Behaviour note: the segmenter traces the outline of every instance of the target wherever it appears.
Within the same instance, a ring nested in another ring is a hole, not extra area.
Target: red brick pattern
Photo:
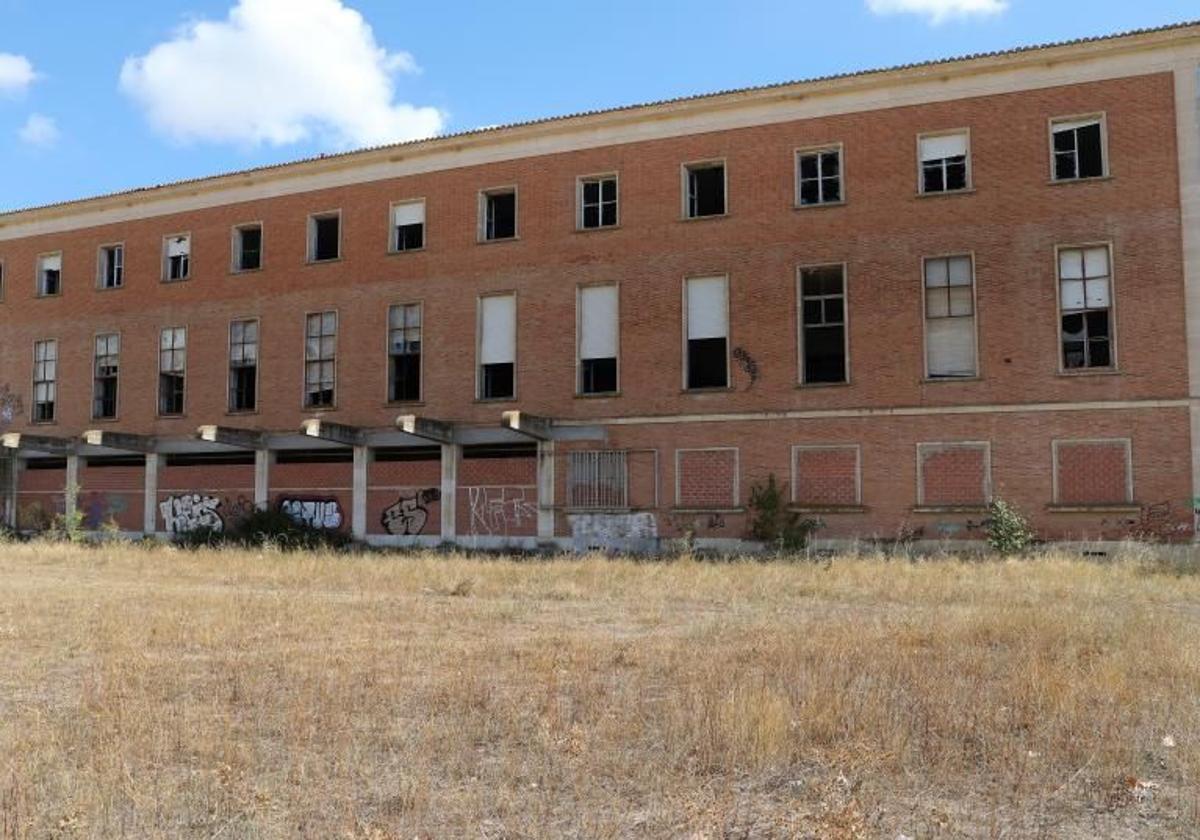
[[[921,493],[921,504],[928,507],[951,506],[984,506],[989,501],[986,486],[988,450],[983,444],[933,444],[919,446]]]
[[[1058,441],[1054,447],[1057,455],[1057,494],[1056,503],[1064,505],[1125,504],[1131,501],[1128,494],[1128,448],[1125,441]]]
[[[793,457],[793,474],[795,478],[794,502],[801,505],[822,506],[851,506],[859,504],[858,491],[858,451],[856,447],[820,448],[796,448]]]
[[[728,509],[738,507],[737,473],[738,465],[738,453],[736,449],[713,449],[709,450],[678,450],[676,454],[677,482],[677,507],[684,509]]]

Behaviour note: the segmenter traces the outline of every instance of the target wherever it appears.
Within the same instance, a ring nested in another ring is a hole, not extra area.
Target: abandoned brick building
[[[1175,540],[1191,539],[1200,455],[1200,24],[1179,27],[615,109],[313,159],[0,215],[0,420],[4,425],[3,509],[9,525],[32,530],[57,512],[78,511],[89,528],[167,534],[223,524],[256,504],[381,544],[458,542],[478,546],[648,547],[687,533],[711,547],[735,548],[747,537],[751,488],[774,474],[795,510],[821,519],[817,539],[978,540],[987,501],[1001,496],[1025,511],[1046,538],[1105,541],[1146,529]]]

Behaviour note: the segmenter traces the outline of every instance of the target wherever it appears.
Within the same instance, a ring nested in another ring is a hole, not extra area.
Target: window
[[[389,400],[394,402],[417,401],[421,398],[422,308],[420,304],[393,305],[389,310]]]
[[[951,256],[925,259],[924,264],[924,288],[926,375],[931,378],[973,377],[977,375],[976,331],[974,298],[973,265],[972,256]]]
[[[578,393],[583,394],[615,393],[618,389],[619,295],[617,285],[581,287],[578,293],[578,338],[579,368]]]
[[[329,408],[335,406],[337,314],[334,310],[306,315],[305,379],[304,407],[309,408]]]
[[[723,162],[710,162],[684,166],[684,186],[685,204],[684,209],[686,218],[698,218],[722,215],[726,213],[726,187],[725,166]]]
[[[985,507],[991,500],[990,444],[986,442],[954,442],[950,443],[921,443],[917,444],[918,507],[976,509]]]
[[[1103,177],[1107,174],[1103,115],[1083,118],[1052,121],[1053,176],[1055,181],[1064,181]]]
[[[316,214],[309,217],[308,234],[309,239],[308,254],[308,262],[317,262],[335,260],[340,257],[340,210],[328,213]]]
[[[37,286],[37,296],[55,296],[61,294],[62,288],[62,252],[50,253],[38,257]]]
[[[394,204],[391,209],[392,219],[392,252],[400,252],[423,249],[425,242],[425,200],[416,200]]]
[[[481,195],[481,239],[485,242],[515,238],[517,229],[517,197],[515,187],[484,191]]]
[[[736,510],[739,505],[739,450],[735,448],[714,447],[705,449],[677,449],[675,455],[676,507],[685,510]]]
[[[792,502],[797,505],[811,508],[834,507],[855,507],[861,505],[861,448],[857,445],[798,445],[792,447]]]
[[[969,144],[969,135],[965,132],[932,136],[923,136],[919,138],[921,165],[921,193],[928,194],[951,192],[965,190],[970,187]]]
[[[186,368],[186,340],[187,330],[183,327],[174,327],[161,330],[160,343],[158,404],[160,416],[183,415],[184,407]]]
[[[479,303],[479,355],[478,394],[481,399],[512,399],[515,395],[516,311],[516,295],[508,294],[483,297]]]
[[[726,277],[690,278],[685,285],[686,307],[686,385],[687,389],[722,388],[728,387],[729,378],[728,361],[728,282]]]
[[[1114,365],[1110,250],[1107,245],[1085,248],[1065,248],[1058,251],[1061,322],[1062,362],[1064,369],[1110,368]]]
[[[618,224],[618,181],[615,175],[580,178],[579,183],[578,203],[579,212],[578,227],[586,230],[613,227]]]
[[[1132,460],[1132,442],[1128,439],[1081,439],[1077,440],[1057,440],[1052,442],[1054,504],[1068,506],[1130,505],[1134,502]]]
[[[825,204],[834,204],[843,202],[841,151],[840,147],[810,150],[804,150],[797,153],[797,195],[796,202],[798,206],[811,206]]]
[[[92,419],[112,419],[117,417],[117,408],[120,344],[120,334],[105,334],[96,336],[94,350],[94,381]]]
[[[629,484],[627,452],[622,450],[571,451],[568,458],[568,506],[574,509],[609,510],[621,510],[629,507]]]
[[[261,224],[248,224],[233,228],[233,263],[232,267],[234,272],[245,272],[259,270],[262,266],[263,250],[263,229]]]
[[[845,291],[845,273],[843,265],[800,268],[800,356],[802,360],[802,384],[843,383],[848,381]]]
[[[257,410],[257,395],[259,348],[259,321],[252,319],[232,321],[230,325],[229,344],[229,361],[228,406],[230,412],[249,412]]]
[[[123,245],[117,244],[100,247],[99,253],[99,267],[98,284],[100,288],[105,289],[120,288],[123,284]]]
[[[52,423],[56,418],[57,340],[38,340],[34,344],[34,361],[32,422],[37,423]]]
[[[187,280],[190,275],[190,234],[183,234],[167,237],[165,241],[164,250],[165,255],[164,280],[168,282]]]

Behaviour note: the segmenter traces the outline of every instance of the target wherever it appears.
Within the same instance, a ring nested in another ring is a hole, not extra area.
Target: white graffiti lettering
[[[340,505],[336,499],[313,500],[309,499],[281,499],[280,504],[280,510],[300,525],[322,530],[335,530],[341,527],[343,521],[343,517]]]
[[[183,534],[199,529],[209,529],[220,532],[224,530],[224,521],[219,511],[221,501],[218,497],[196,494],[187,494],[178,496],[170,496],[161,502],[159,508],[168,534]]]
[[[526,488],[515,487],[468,487],[471,516],[470,529],[472,534],[506,534],[512,529],[516,529],[531,521],[536,521],[537,513],[537,501],[529,501]]]

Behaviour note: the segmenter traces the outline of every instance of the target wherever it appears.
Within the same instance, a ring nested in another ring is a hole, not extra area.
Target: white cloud
[[[934,24],[940,24],[954,18],[997,15],[1006,11],[1009,5],[1009,0],[867,0],[867,5],[871,12],[882,15],[907,13],[925,16]]]
[[[360,14],[337,0],[239,0],[224,22],[200,21],[186,25],[170,39],[153,47],[147,54],[125,60],[120,76],[120,89],[138,103],[155,129],[177,141],[283,145],[311,138],[340,147],[381,144],[432,136],[443,129],[446,116],[438,109],[395,102],[394,74],[419,72],[412,55],[402,52],[391,53],[377,44],[372,29]]]
[[[45,148],[52,146],[58,141],[60,134],[56,121],[51,117],[39,113],[35,113],[30,115],[18,132],[19,138],[28,145]]]
[[[0,93],[20,93],[25,91],[37,76],[31,63],[26,57],[7,53],[0,53]]]

